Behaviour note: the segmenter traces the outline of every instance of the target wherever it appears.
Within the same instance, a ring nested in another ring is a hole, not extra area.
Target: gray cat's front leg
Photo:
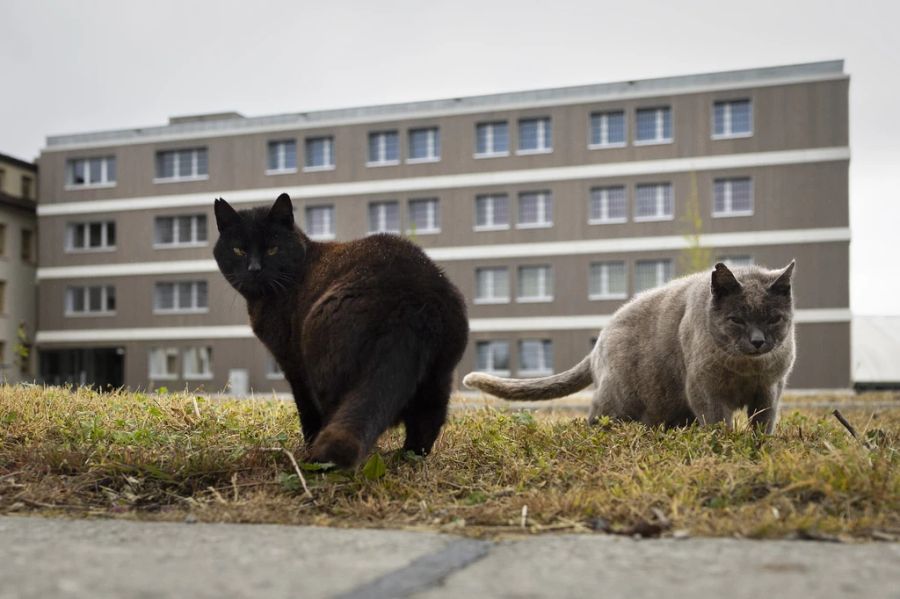
[[[690,406],[698,422],[703,425],[713,425],[720,422],[725,423],[728,430],[733,430],[733,409],[724,402],[714,397],[703,395],[691,398],[690,402]]]
[[[751,425],[763,428],[767,434],[773,434],[776,426],[779,413],[780,398],[784,387],[784,380],[779,382],[764,390],[759,395],[755,403],[747,407],[748,414]]]

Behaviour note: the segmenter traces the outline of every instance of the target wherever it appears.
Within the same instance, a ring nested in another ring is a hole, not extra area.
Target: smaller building
[[[35,164],[0,153],[0,381],[12,383],[34,379],[34,361],[32,346],[36,328],[36,297],[37,231],[36,209],[37,187],[37,168]]]

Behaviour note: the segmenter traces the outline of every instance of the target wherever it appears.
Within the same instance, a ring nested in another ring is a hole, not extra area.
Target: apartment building
[[[0,383],[11,383],[34,380],[34,358],[32,349],[36,328],[36,291],[35,280],[37,264],[36,212],[37,178],[37,168],[35,164],[8,155],[0,154]]]
[[[40,369],[44,380],[152,387],[288,391],[282,375],[249,328],[244,303],[220,276],[210,253],[216,236],[211,200],[221,195],[238,208],[270,204],[281,191],[293,197],[299,222],[313,239],[342,241],[381,231],[410,237],[426,249],[467,296],[472,337],[458,374],[476,369],[523,377],[563,371],[579,361],[613,312],[632,295],[686,273],[687,256],[701,247],[713,261],[781,266],[795,258],[799,356],[790,384],[797,389],[850,386],[848,175],[848,78],[840,61],[805,64],[430,101],[247,118],[235,113],[172,118],[168,125],[49,137],[40,159]]]

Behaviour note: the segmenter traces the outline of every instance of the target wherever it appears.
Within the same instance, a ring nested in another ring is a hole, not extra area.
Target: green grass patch
[[[202,521],[290,523],[353,527],[388,527],[449,530],[478,537],[563,530],[655,534],[684,530],[694,535],[736,535],[760,538],[793,536],[883,538],[900,533],[900,410],[882,405],[845,412],[869,447],[851,437],[823,407],[807,408],[785,414],[774,436],[761,435],[741,423],[733,433],[715,426],[666,431],[635,424],[609,422],[590,428],[582,416],[477,409],[454,412],[430,457],[423,459],[402,452],[402,429],[385,433],[372,457],[354,473],[305,464],[294,404],[268,399],[222,400],[177,393],[95,393],[90,390],[0,386],[0,513],[62,513],[80,516],[178,520],[188,517]]]

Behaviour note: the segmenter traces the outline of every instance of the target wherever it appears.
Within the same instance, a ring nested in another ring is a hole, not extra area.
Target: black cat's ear
[[[711,277],[711,290],[714,297],[719,298],[724,297],[731,294],[740,292],[742,288],[740,284],[725,264],[721,263],[717,263]]]
[[[293,229],[294,225],[294,221],[293,206],[290,198],[287,193],[283,193],[276,199],[267,216],[268,221]]]
[[[221,198],[217,198],[214,203],[214,209],[218,231],[222,232],[240,222],[241,217],[230,204]]]
[[[776,295],[789,296],[791,295],[792,283],[792,275],[795,265],[795,261],[792,260],[790,264],[785,268],[773,283],[769,286],[769,292]]]

